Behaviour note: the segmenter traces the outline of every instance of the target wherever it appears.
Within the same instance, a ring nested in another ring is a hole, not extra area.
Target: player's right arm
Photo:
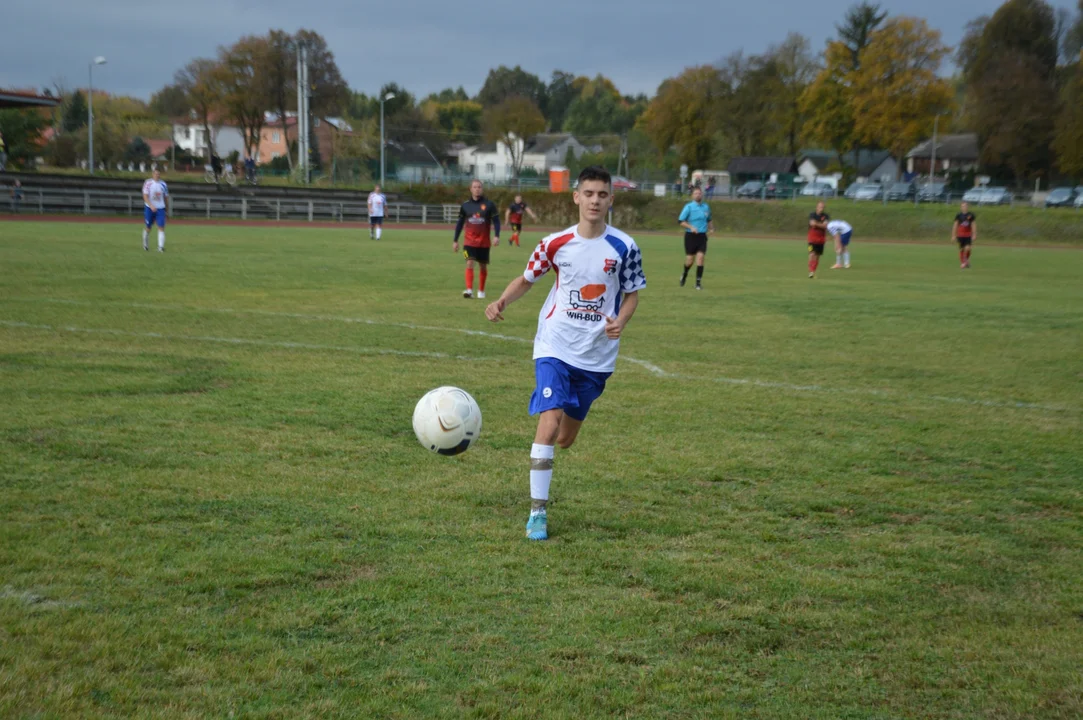
[[[503,312],[507,306],[524,296],[531,288],[533,284],[521,275],[511,281],[501,295],[499,299],[487,306],[485,312],[488,319],[493,322],[498,322],[503,320]]]
[[[690,216],[690,204],[683,208],[678,218],[679,226],[683,228],[688,232],[695,233],[696,231],[694,227],[687,221]]]
[[[145,206],[150,207],[149,185],[149,181],[144,183],[142,195],[144,200]]]
[[[459,238],[465,225],[466,219],[466,213],[462,206],[460,207],[459,216],[454,233],[453,252],[458,252],[459,248]]]
[[[950,242],[954,242],[957,240],[957,236],[959,224],[957,217],[953,222],[951,238]]]

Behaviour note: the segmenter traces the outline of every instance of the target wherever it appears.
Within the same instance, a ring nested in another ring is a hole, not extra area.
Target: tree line
[[[420,97],[391,82],[372,96],[349,88],[324,38],[313,30],[275,30],[221,47],[215,57],[193,59],[147,102],[95,94],[95,146],[103,159],[133,154],[135,137],[170,137],[168,123],[179,117],[193,118],[208,131],[219,120],[237,126],[245,136],[247,152],[254,153],[269,112],[281,118],[296,111],[296,63],[298,47],[304,45],[309,63],[313,115],[343,118],[353,131],[334,135],[334,156],[368,161],[378,156],[380,98],[395,95],[383,103],[387,138],[400,143],[423,142],[438,158],[455,140],[471,144],[530,137],[541,132],[570,132],[601,151],[580,161],[616,165],[621,155],[637,170],[674,172],[679,165],[723,168],[732,156],[797,155],[805,147],[833,150],[840,170],[852,174],[855,150],[885,149],[902,162],[906,151],[930,135],[937,117],[941,132],[976,132],[983,169],[1018,184],[1083,174],[1083,0],[1074,14],[1055,10],[1044,0],[1006,0],[993,15],[972,19],[959,46],[951,49],[921,17],[892,16],[867,0],[851,7],[836,26],[837,34],[817,53],[807,38],[794,32],[758,55],[738,51],[709,64],[688,68],[662,83],[653,97],[623,94],[609,78],[555,70],[548,81],[518,66],[491,68],[478,94],[471,96],[460,86]],[[51,121],[57,133],[48,150],[59,165],[85,154],[85,95],[58,88],[65,101]],[[953,60],[957,69],[953,76],[944,75],[945,63]]]

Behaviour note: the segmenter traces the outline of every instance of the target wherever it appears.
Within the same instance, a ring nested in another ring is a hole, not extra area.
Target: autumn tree
[[[855,120],[853,109],[853,81],[854,69],[852,53],[846,45],[839,41],[829,41],[824,54],[824,65],[815,78],[802,94],[799,100],[800,113],[804,116],[803,135],[808,142],[834,150],[838,158],[840,167],[845,167],[844,157],[856,144]]]
[[[84,95],[80,90],[76,90],[72,94],[63,113],[62,128],[65,132],[73,132],[87,125],[88,117],[88,108]]]
[[[184,90],[190,108],[202,125],[208,145],[209,152],[213,157],[216,153],[210,118],[220,106],[222,94],[218,78],[217,62],[206,58],[198,58],[191,61],[174,75],[174,84]]]
[[[282,29],[271,29],[266,37],[267,47],[267,54],[264,64],[265,79],[270,97],[267,110],[274,110],[285,134],[287,113],[297,111],[297,61],[296,44],[293,37]],[[288,168],[292,173],[293,167],[292,151],[287,151],[285,155]]]
[[[476,136],[481,132],[482,124],[483,107],[478,103],[468,100],[452,100],[445,102],[437,102],[426,106],[431,119],[439,129],[445,132],[451,140],[468,140]]]
[[[517,177],[522,166],[525,144],[527,140],[544,131],[546,127],[546,121],[538,106],[530,99],[523,97],[510,97],[485,111],[483,123],[486,140],[501,142],[506,146],[510,155],[513,174]]]
[[[625,101],[612,81],[600,74],[583,84],[579,94],[568,106],[563,123],[563,129],[582,137],[624,133],[634,125],[635,119],[629,103]]]
[[[770,48],[766,54],[773,64],[777,88],[776,104],[779,111],[778,121],[780,126],[781,143],[786,154],[794,156],[798,155],[805,116],[801,109],[801,97],[815,77],[818,69],[808,39],[798,33],[790,33],[781,44]]]
[[[547,96],[547,87],[536,75],[524,70],[518,65],[511,69],[501,64],[498,68],[490,70],[476,100],[486,108],[491,108],[512,97],[521,97],[529,100],[543,112],[546,106]]]
[[[715,115],[721,118],[718,122],[738,154],[748,156],[770,155],[780,151],[783,135],[783,85],[779,64],[770,55],[746,56],[738,50],[724,60],[719,70],[722,88],[719,94],[720,105]]]
[[[275,90],[271,83],[272,77],[269,67],[271,63],[271,46],[265,37],[249,36],[241,39],[229,47],[220,49],[219,62],[216,73],[221,94],[220,102],[225,113],[240,129],[245,142],[245,153],[247,157],[254,157],[265,122],[265,112],[275,101]]]
[[[681,161],[693,166],[705,166],[717,147],[713,130],[717,123],[726,91],[718,69],[711,66],[699,66],[686,69],[679,75],[664,82],[637,123],[651,139],[661,156],[673,146],[677,147]]]
[[[551,131],[560,131],[563,127],[565,115],[569,106],[581,93],[584,86],[589,82],[588,78],[557,70],[553,72],[551,80],[547,88],[547,103],[546,114]]]
[[[1081,52],[1079,61],[1073,70],[1062,92],[1062,105],[1057,120],[1053,147],[1057,155],[1058,164],[1061,171],[1078,178],[1083,176],[1083,52]]]
[[[874,4],[863,0],[847,11],[842,24],[836,26],[840,42],[845,46],[850,55],[850,64],[852,69],[856,70],[860,65],[860,57],[863,50],[868,46],[872,35],[882,24],[887,17],[887,12],[882,11],[879,4]]]
[[[349,89],[323,36],[312,30],[301,29],[296,32],[293,39],[295,46],[304,45],[308,68],[308,75],[311,95],[310,112],[317,117],[340,115],[346,107],[350,96]]]
[[[941,41],[940,32],[930,28],[922,18],[898,17],[890,20],[880,29],[872,33],[869,44],[861,53],[860,66],[854,74],[853,85],[854,131],[861,141],[878,145],[890,151],[899,161],[900,168],[906,151],[931,133],[935,115],[951,107],[954,99],[951,84],[939,76],[940,64],[950,51]]]
[[[149,107],[152,112],[160,118],[172,118],[184,116],[188,111],[188,100],[184,89],[174,84],[167,84],[151,96]]]
[[[1018,184],[1037,174],[1047,173],[1052,162],[1051,149],[1055,128],[1055,109],[1057,104],[1056,67],[1059,49],[1056,34],[1056,19],[1052,8],[1042,0],[1007,0],[983,26],[978,41],[969,43],[963,67],[968,89],[967,102],[970,121],[980,138],[982,162],[992,166],[1004,166],[1011,170]]]

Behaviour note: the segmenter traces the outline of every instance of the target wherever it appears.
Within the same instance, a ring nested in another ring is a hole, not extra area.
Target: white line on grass
[[[84,328],[69,326],[54,326],[13,321],[0,320],[0,326],[19,328],[86,334],[98,334],[138,338],[190,341],[293,349],[346,352],[367,355],[379,355],[476,361],[489,359],[433,352],[392,350],[379,348],[334,346],[282,341],[270,341],[254,339],[205,336],[174,335],[150,332],[142,333],[103,328]]]
[[[819,392],[833,394],[850,394],[998,408],[1031,409],[1059,412],[1079,412],[1076,408],[1003,400],[979,400],[932,395],[919,395],[879,389],[853,388],[834,388],[817,385],[803,385],[747,378],[709,377],[669,372],[650,362],[622,355],[622,360],[640,367],[658,378],[700,381],[802,392]],[[433,326],[352,317],[260,310],[185,306],[177,305],[118,302],[93,302],[54,298],[33,298],[24,301],[83,306],[97,306],[108,305],[153,310],[167,310],[189,312],[209,312],[232,315],[254,315],[391,327],[415,330],[456,333],[527,344],[534,340],[519,337],[464,328]],[[413,355],[424,357],[451,357],[440,353],[409,353],[402,351],[342,348],[299,344],[275,343],[281,347],[338,350],[370,354]],[[239,343],[261,344],[265,341],[237,341]],[[234,342],[230,339],[207,339],[211,341]],[[148,333],[146,337],[166,337]],[[455,359],[470,359],[457,355]],[[201,339],[176,337],[176,339]],[[99,331],[121,333],[121,331]]]

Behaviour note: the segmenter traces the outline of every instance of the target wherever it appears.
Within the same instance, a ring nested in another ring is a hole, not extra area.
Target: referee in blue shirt
[[[682,209],[678,219],[680,226],[686,229],[684,242],[686,255],[680,286],[684,287],[689,270],[695,259],[696,267],[696,290],[702,290],[701,282],[704,269],[704,259],[707,247],[708,234],[714,231],[712,216],[709,206],[703,202],[702,190],[698,187],[693,190],[692,195],[693,200]]]

